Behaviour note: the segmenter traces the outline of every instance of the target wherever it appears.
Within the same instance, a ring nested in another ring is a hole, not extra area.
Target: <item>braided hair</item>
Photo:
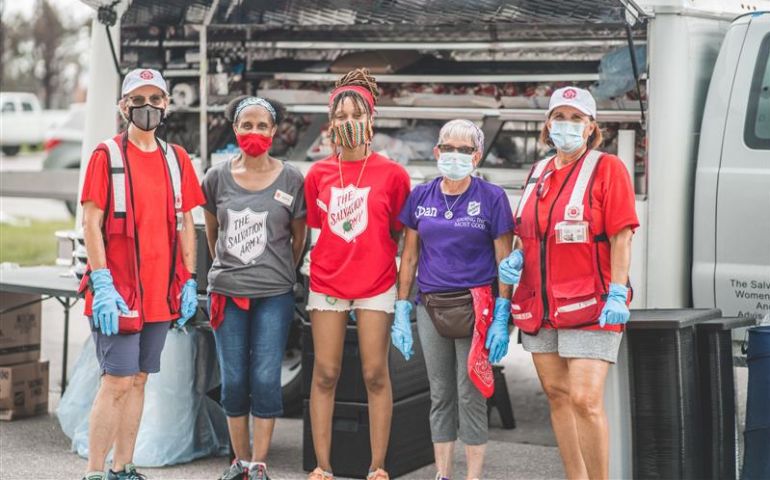
[[[368,90],[371,94],[376,104],[379,95],[379,91],[375,79],[366,68],[356,68],[337,80],[335,84],[335,88],[350,86],[362,87]],[[348,91],[339,93],[333,100],[329,113],[330,119],[345,98],[350,98],[353,102],[355,106],[355,110],[357,114],[365,112],[370,116],[374,113],[369,108],[368,104],[357,92]]]

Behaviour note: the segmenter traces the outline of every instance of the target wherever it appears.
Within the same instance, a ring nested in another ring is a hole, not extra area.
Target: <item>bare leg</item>
[[[453,471],[453,454],[455,442],[438,442],[434,444],[434,452],[436,467],[439,474],[444,477],[451,478]]]
[[[230,439],[236,460],[246,460],[250,458],[249,427],[248,418],[249,420],[249,414],[236,417],[227,417],[227,421]]]
[[[552,426],[556,437],[567,478],[572,480],[589,478],[580,449],[575,416],[570,399],[568,364],[566,360],[561,358],[557,353],[533,353],[532,356],[542,387],[548,398],[551,414]]]
[[[331,430],[333,414],[335,390],[341,367],[341,363],[348,312],[320,311],[314,310],[310,312],[314,351],[314,365],[310,397],[310,413],[314,448],[318,466],[325,471],[331,471],[330,457],[331,443]]]
[[[101,383],[92,408],[89,420],[89,448],[88,471],[103,471],[106,456],[114,444],[117,431],[122,419],[124,406],[127,400],[134,381],[134,376],[115,376],[107,374],[102,376]]]
[[[357,318],[359,345],[364,381],[366,386],[369,409],[370,439],[372,454],[371,469],[383,468],[389,440],[393,407],[392,390],[388,368],[388,354],[390,346],[390,330],[392,315],[379,311],[358,309],[356,313]]]
[[[468,480],[479,479],[482,475],[486,445],[486,444],[481,445],[466,445],[465,448],[466,458],[468,467],[467,478]]]
[[[608,449],[609,439],[608,424],[604,404],[604,386],[610,363],[601,360],[593,359],[568,359],[569,366],[570,398],[576,422],[580,449],[588,474],[589,478],[602,480],[608,478],[609,464],[609,456]]]
[[[266,462],[270,444],[272,437],[276,420],[275,418],[255,418],[253,420],[253,445],[252,449],[251,462]]]
[[[117,472],[123,470],[125,464],[132,462],[135,445],[143,411],[145,388],[148,376],[147,372],[140,372],[133,377],[133,382],[121,413],[121,422],[116,436],[112,470]]]

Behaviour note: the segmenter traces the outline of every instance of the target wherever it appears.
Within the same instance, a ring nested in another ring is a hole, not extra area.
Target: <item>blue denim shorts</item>
[[[281,368],[290,325],[293,319],[295,302],[294,295],[292,291],[275,296],[251,299],[249,311],[241,310],[228,297],[222,323],[214,332],[222,382],[221,403],[227,416],[237,417],[249,414],[262,418],[273,418],[283,415],[281,380]]]
[[[91,327],[93,339],[96,347],[96,353],[102,374],[107,374],[115,376],[131,376],[140,372],[151,373],[156,373],[160,371],[160,361],[162,352],[171,322],[161,322],[145,323],[141,332],[127,335],[105,335],[93,327],[92,317],[87,317]]]

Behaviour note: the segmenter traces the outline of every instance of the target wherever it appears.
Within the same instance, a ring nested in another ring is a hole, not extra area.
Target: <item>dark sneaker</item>
[[[257,463],[252,465],[249,471],[248,480],[271,480],[267,473],[267,468],[266,464],[262,463]]]
[[[219,480],[249,480],[249,472],[248,468],[244,467],[239,460],[235,460],[227,470],[225,470]]]
[[[107,476],[106,474],[105,480],[145,480],[148,478],[146,476],[137,472],[134,464],[125,464],[123,471],[115,473],[111,469],[107,471]]]

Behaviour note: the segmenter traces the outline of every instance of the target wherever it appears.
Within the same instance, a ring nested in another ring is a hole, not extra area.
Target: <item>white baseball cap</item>
[[[562,106],[570,106],[595,119],[597,111],[596,103],[591,93],[587,90],[575,87],[569,86],[558,89],[551,94],[548,110],[545,117],[549,117],[552,111],[556,108]]]
[[[143,86],[149,85],[157,87],[167,95],[169,94],[166,83],[159,71],[152,69],[134,69],[125,76],[122,85],[121,94],[124,96],[136,89]]]

